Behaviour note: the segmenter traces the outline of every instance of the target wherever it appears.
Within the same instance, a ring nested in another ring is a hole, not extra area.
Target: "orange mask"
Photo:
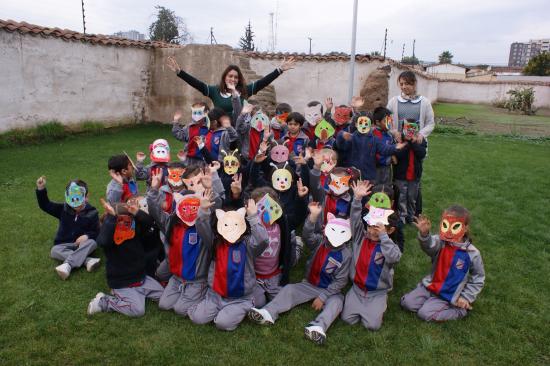
[[[132,217],[133,216],[127,215],[118,215],[113,239],[116,245],[120,245],[125,241],[131,239],[135,237],[135,222]]]
[[[449,242],[458,243],[462,243],[466,230],[466,225],[464,217],[458,217],[450,215],[444,213],[441,220],[440,227],[440,233],[439,235],[441,240]]]
[[[342,125],[350,121],[352,114],[352,109],[348,107],[336,107],[334,113],[334,120],[338,125]]]

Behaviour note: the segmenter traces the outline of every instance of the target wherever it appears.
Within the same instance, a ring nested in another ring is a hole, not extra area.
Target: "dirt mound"
[[[377,107],[382,106],[386,107],[388,100],[388,93],[389,89],[388,82],[388,73],[382,69],[378,69],[370,74],[365,81],[360,91],[360,95],[366,100],[363,106],[360,110],[369,111],[373,111]]]

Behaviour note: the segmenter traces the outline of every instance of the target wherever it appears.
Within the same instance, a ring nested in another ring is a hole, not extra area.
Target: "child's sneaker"
[[[57,273],[62,280],[66,280],[70,275],[72,269],[70,265],[67,263],[63,263],[55,268],[56,273]]]
[[[97,313],[102,312],[102,310],[100,306],[100,299],[106,295],[102,292],[98,292],[95,297],[95,298],[91,300],[89,304],[87,309],[87,313],[88,315],[92,315]]]
[[[85,261],[86,270],[89,272],[91,272],[98,268],[100,264],[100,258],[88,257]]]
[[[321,345],[325,342],[326,338],[326,335],[324,331],[320,326],[311,325],[307,327],[306,326],[304,334],[306,338],[314,342],[319,345]]]
[[[272,317],[268,311],[264,309],[259,309],[252,307],[248,314],[248,315],[250,319],[259,324],[274,324],[274,321]]]

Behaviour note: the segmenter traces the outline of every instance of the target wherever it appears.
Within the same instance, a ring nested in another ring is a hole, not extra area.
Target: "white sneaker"
[[[102,310],[99,304],[100,304],[100,299],[106,295],[102,292],[98,292],[94,298],[90,302],[87,309],[87,313],[88,315],[92,315],[97,313],[102,312]]]
[[[59,276],[62,280],[66,280],[70,275],[72,269],[70,265],[67,263],[63,263],[55,268],[55,270]]]
[[[259,324],[265,325],[269,325],[274,324],[274,321],[272,317],[268,311],[264,309],[259,309],[252,307],[248,314],[248,315],[250,319]]]
[[[88,257],[85,262],[86,270],[89,272],[91,272],[98,268],[100,264],[100,258]]]
[[[312,325],[314,326],[309,326],[305,328],[305,330],[304,334],[306,338],[314,342],[319,345],[321,345],[325,342],[326,338],[326,335],[323,329],[319,326]]]

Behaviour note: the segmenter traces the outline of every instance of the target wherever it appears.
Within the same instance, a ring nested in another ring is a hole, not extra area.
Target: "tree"
[[[541,76],[550,76],[550,53],[545,51],[536,56],[531,59],[525,67],[523,71],[524,75]]]
[[[450,51],[446,50],[439,55],[439,63],[452,63],[452,58],[454,57]]]
[[[403,64],[414,65],[418,65],[419,63],[419,61],[417,57],[413,56],[406,56],[402,58],[401,63]]]
[[[253,40],[254,36],[254,34],[251,29],[251,24],[249,20],[248,26],[245,29],[245,35],[239,39],[239,47],[244,51],[254,51],[255,47]]]
[[[175,14],[175,12],[162,6],[155,6],[157,19],[150,25],[149,30],[150,39],[153,41],[161,41],[169,43],[178,44],[190,43],[193,39],[187,28],[187,27],[183,19]]]
[[[369,53],[371,54],[369,55],[374,56],[381,56],[381,53],[378,51],[373,51]]]

